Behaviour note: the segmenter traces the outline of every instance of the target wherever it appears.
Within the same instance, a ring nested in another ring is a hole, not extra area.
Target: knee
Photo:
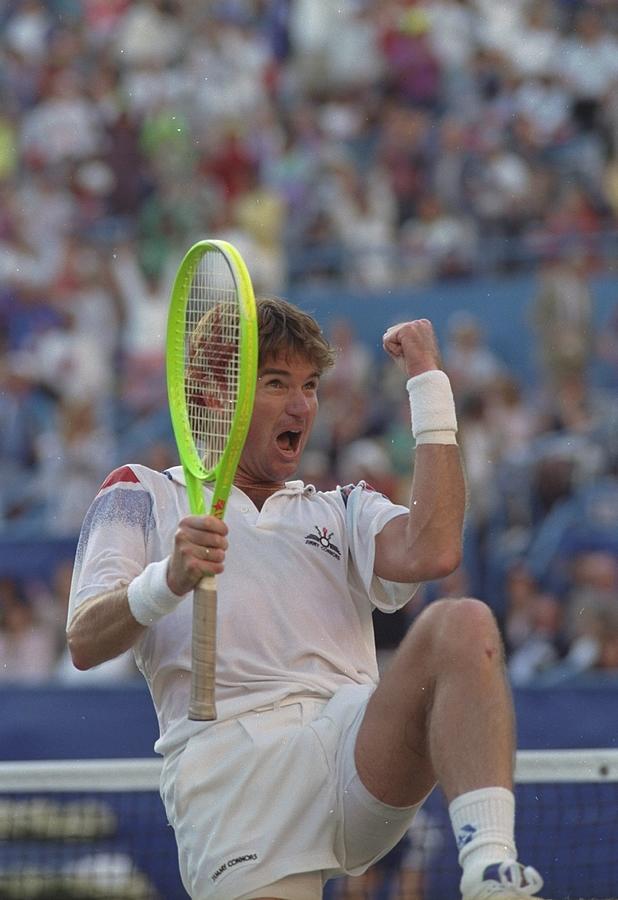
[[[477,661],[503,664],[503,649],[501,637],[493,611],[482,601],[472,598],[437,600],[427,607],[418,621],[419,626],[424,628],[429,645],[439,664],[459,660],[468,665]]]

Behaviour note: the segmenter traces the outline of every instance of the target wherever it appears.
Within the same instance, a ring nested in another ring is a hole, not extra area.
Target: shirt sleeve
[[[351,556],[362,583],[373,605],[384,612],[394,612],[406,604],[412,597],[418,588],[418,583],[402,583],[389,581],[374,574],[375,548],[375,538],[390,520],[402,515],[409,515],[409,510],[403,505],[393,504],[390,500],[361,481],[355,486],[341,489],[346,503],[346,522]]]
[[[151,526],[153,504],[150,492],[141,484],[132,467],[124,466],[111,473],[103,484],[85,516],[78,542],[71,586],[67,618],[67,625],[71,621],[76,609],[89,598],[128,583],[142,571],[147,562],[148,536]]]

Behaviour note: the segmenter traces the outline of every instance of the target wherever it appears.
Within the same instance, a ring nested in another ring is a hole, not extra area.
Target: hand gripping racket
[[[222,519],[251,418],[257,377],[258,344],[255,302],[249,273],[238,251],[229,243],[219,240],[202,240],[191,247],[180,264],[173,286],[167,324],[166,361],[169,408],[179,456],[183,467],[191,512],[195,515],[205,514],[203,482],[215,482],[210,514]],[[194,590],[192,638],[192,676],[189,718],[193,720],[212,720],[216,718],[215,695],[216,625],[217,584],[215,575],[209,575],[202,578]]]

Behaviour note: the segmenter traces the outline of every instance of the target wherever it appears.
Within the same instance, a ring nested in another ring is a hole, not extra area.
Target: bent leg
[[[475,599],[437,601],[425,609],[410,629],[369,702],[356,740],[355,761],[362,784],[380,801],[395,806],[407,806],[420,802],[438,781],[449,801],[461,794],[490,784],[511,789],[514,758],[514,720],[511,695],[505,674],[502,642],[494,617],[487,605]]]
[[[321,873],[317,872],[291,874],[273,883],[241,895],[237,900],[321,900],[323,889],[323,884]]]

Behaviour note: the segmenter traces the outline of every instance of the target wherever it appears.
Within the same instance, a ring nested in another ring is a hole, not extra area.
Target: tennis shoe
[[[537,871],[529,865],[525,867],[517,861],[511,860],[506,860],[502,862],[486,866],[480,874],[480,880],[468,879],[462,879],[462,900],[508,900],[519,900],[519,898],[537,896],[537,892],[543,887],[543,880]]]

